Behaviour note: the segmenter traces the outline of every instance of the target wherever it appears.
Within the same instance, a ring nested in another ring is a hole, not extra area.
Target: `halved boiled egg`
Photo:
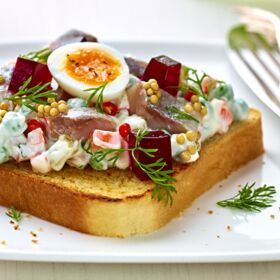
[[[90,88],[94,89],[106,84],[103,93],[103,100],[108,101],[117,99],[121,97],[123,92],[129,81],[129,70],[123,56],[116,50],[106,45],[98,43],[85,42],[83,43],[75,43],[66,45],[59,48],[52,52],[48,59],[48,66],[50,71],[54,78],[63,89],[71,95],[83,98],[88,99],[91,94]]]

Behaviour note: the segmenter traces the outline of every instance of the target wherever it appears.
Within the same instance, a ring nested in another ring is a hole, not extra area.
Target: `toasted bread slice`
[[[233,124],[228,133],[214,136],[203,144],[199,160],[189,165],[176,165],[174,175],[177,180],[175,185],[177,192],[174,196],[174,202],[172,207],[167,206],[163,203],[151,199],[151,194],[154,187],[153,183],[139,181],[131,171],[113,169],[106,171],[95,171],[91,169],[79,170],[68,167],[59,172],[52,172],[46,175],[33,173],[29,162],[17,164],[13,162],[0,165],[0,204],[8,207],[12,205],[21,210],[46,220],[83,232],[95,235],[121,237],[126,237],[131,235],[148,233],[156,230],[164,225],[186,208],[190,206],[195,199],[214,185],[244,164],[262,154],[263,150],[261,119],[261,115],[258,111],[251,109],[248,120]]]

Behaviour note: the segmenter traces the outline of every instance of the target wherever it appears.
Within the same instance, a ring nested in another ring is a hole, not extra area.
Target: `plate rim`
[[[0,260],[15,261],[51,262],[65,262],[69,263],[73,262],[78,263],[215,263],[248,262],[276,261],[280,260],[280,250],[270,250],[225,252],[221,253],[217,252],[207,252],[205,249],[205,253],[172,253],[168,252],[158,253],[149,253],[148,255],[144,253],[101,253],[78,251],[66,252],[51,250],[53,251],[40,251],[0,248]],[[131,40],[126,39],[122,40],[105,40],[101,42],[111,44],[138,44],[145,45],[152,44],[175,45],[187,45],[220,48],[224,51],[228,61],[236,73],[236,71],[227,55],[227,43],[223,40],[216,40],[212,41],[196,40],[172,41],[172,42],[165,40]],[[10,46],[15,46],[42,45],[45,43],[40,40],[26,40],[22,41],[14,41],[0,42],[0,48],[7,48]],[[238,74],[239,79],[242,80],[239,76]]]

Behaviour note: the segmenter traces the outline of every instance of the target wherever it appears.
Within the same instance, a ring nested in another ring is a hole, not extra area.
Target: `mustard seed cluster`
[[[143,86],[146,91],[146,92],[149,97],[151,103],[153,104],[157,104],[161,96],[161,94],[158,83],[155,79],[149,79],[149,81],[148,82],[144,82]]]
[[[50,117],[48,116],[54,117],[58,115],[60,113],[67,113],[68,109],[68,106],[66,102],[67,101],[61,100],[57,102],[54,98],[48,98],[47,102],[49,103],[48,105],[44,105],[42,104],[38,105],[37,110],[37,116],[41,118],[46,117]]]

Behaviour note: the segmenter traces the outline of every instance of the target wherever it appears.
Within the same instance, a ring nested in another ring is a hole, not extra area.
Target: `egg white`
[[[121,66],[121,71],[119,76],[114,80],[108,83],[105,88],[103,94],[103,99],[105,102],[115,100],[121,98],[127,85],[129,81],[129,69],[124,59],[123,55],[113,48],[103,44],[90,42],[85,42],[81,43],[74,43],[63,46],[53,51],[49,57],[47,63],[50,71],[53,77],[57,82],[60,86],[63,89],[72,96],[79,97],[87,100],[92,92],[85,91],[86,89],[93,88],[100,86],[100,85],[93,86],[73,78],[66,72],[65,67],[66,59],[67,59],[66,55],[82,49],[94,49],[99,50],[107,54],[113,58],[119,61]],[[95,99],[92,100],[94,103]]]

